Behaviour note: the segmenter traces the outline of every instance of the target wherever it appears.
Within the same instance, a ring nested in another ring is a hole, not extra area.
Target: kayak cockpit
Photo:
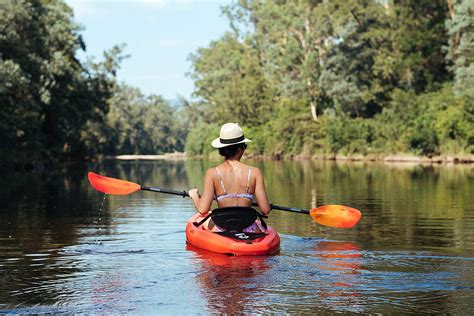
[[[203,218],[200,214],[196,214],[190,218],[186,227],[186,239],[188,243],[199,248],[215,252],[236,255],[267,255],[275,253],[279,250],[280,238],[276,231],[266,225],[263,219],[264,217],[253,208],[243,207],[227,207],[213,210],[211,214]],[[214,223],[222,231],[213,232],[201,227],[210,217]],[[250,228],[258,221],[264,232],[254,232],[248,230]]]

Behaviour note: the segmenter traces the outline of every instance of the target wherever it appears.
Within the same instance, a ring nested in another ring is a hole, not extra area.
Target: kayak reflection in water
[[[265,303],[260,300],[259,296],[265,289],[265,285],[274,280],[274,276],[269,272],[268,256],[229,256],[199,249],[188,244],[186,249],[194,251],[193,262],[199,265],[200,269],[195,275],[196,281],[200,286],[201,294],[206,300],[208,311],[211,315],[243,315],[260,314]]]
[[[367,303],[364,298],[360,293],[360,285],[365,283],[361,275],[362,266],[364,258],[358,245],[347,241],[332,241],[328,240],[319,242],[314,246],[314,255],[318,260],[315,266],[317,270],[323,272],[318,280],[318,285],[321,291],[321,305],[338,311],[358,313],[366,313]]]
[[[197,210],[203,217],[210,212],[213,200],[216,199],[219,208],[236,206],[247,207],[251,208],[254,196],[263,215],[268,215],[271,208],[266,194],[263,176],[258,168],[249,166],[240,162],[250,139],[245,138],[243,131],[239,125],[235,123],[226,123],[221,128],[219,137],[212,141],[212,147],[218,149],[220,154],[225,158],[224,162],[217,166],[207,170],[204,180],[204,187],[201,197],[197,189],[191,189],[188,194],[192,199]],[[255,223],[244,230],[246,232],[262,232],[265,230],[258,220]],[[212,231],[222,231],[222,229],[213,223],[211,218],[203,226]]]

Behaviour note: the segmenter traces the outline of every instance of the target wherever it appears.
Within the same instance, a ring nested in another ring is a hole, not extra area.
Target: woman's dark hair
[[[247,144],[243,143],[239,143],[241,144],[238,144],[221,148],[219,148],[219,154],[227,159],[228,159],[236,154],[240,147],[243,150],[247,148]]]

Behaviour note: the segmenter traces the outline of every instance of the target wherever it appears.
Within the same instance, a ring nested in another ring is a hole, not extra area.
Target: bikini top
[[[220,201],[226,198],[246,198],[252,201],[253,201],[253,194],[248,193],[249,189],[250,181],[250,179],[252,168],[249,168],[248,175],[247,184],[245,193],[227,193],[227,192],[224,185],[221,174],[218,168],[216,166],[216,169],[220,182],[222,188],[224,192],[224,194],[217,196],[215,200]]]

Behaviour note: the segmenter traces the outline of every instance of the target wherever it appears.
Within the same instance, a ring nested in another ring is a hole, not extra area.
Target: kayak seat
[[[237,207],[232,207],[218,208],[213,210],[211,214],[211,218],[214,223],[226,231],[231,232],[241,232],[246,228],[252,225],[258,217],[258,213],[255,209],[247,207]]]
[[[263,237],[267,233],[257,233],[243,232],[244,229],[250,226],[259,218],[263,227],[266,228],[267,226],[263,219],[268,217],[258,213],[255,209],[248,207],[235,206],[231,207],[217,208],[212,211],[210,215],[206,216],[202,221],[193,223],[197,227],[203,223],[210,217],[215,224],[225,230],[222,232],[217,232],[217,234],[240,240],[246,240],[248,241]]]

